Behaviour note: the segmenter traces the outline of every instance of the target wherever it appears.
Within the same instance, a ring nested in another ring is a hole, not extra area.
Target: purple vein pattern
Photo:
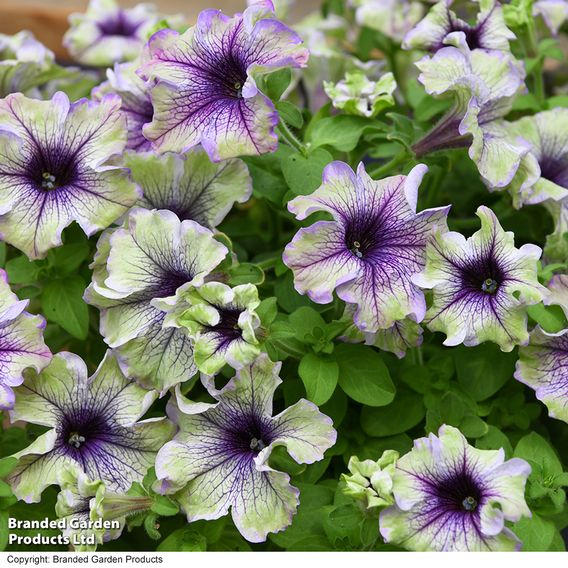
[[[49,249],[60,245],[62,230],[75,220],[88,236],[107,227],[135,203],[139,196],[136,186],[130,181],[124,168],[107,165],[108,160],[124,150],[126,139],[126,124],[119,112],[120,98],[110,94],[97,103],[82,100],[71,104],[67,96],[60,91],[49,102],[29,99],[20,94],[13,94],[0,101],[0,234],[2,239],[23,251],[32,259],[44,257]]]
[[[154,462],[156,452],[173,434],[173,425],[165,418],[139,421],[157,396],[156,392],[146,390],[126,378],[122,373],[114,356],[109,351],[93,376],[88,379],[86,366],[80,357],[70,353],[62,352],[54,356],[50,364],[39,374],[30,374],[16,392],[16,403],[10,415],[12,421],[20,420],[48,427],[48,431],[40,436],[29,446],[18,453],[19,463],[8,479],[16,496],[27,502],[39,502],[42,492],[47,486],[57,483],[64,467],[77,467],[91,478],[103,481],[109,490],[126,492],[133,481],[140,481]]]
[[[215,389],[211,379],[204,381],[211,395],[218,401],[214,404],[194,403],[180,397],[177,391],[177,401],[170,404],[169,413],[180,429],[174,440],[166,444],[160,451],[156,460],[156,470],[161,492],[175,494],[189,522],[200,519],[215,519],[227,514],[230,510],[236,526],[243,536],[251,542],[264,542],[268,533],[284,530],[291,522],[299,501],[299,491],[289,483],[289,476],[270,467],[267,462],[274,447],[282,444],[297,463],[312,463],[322,459],[325,451],[335,443],[336,435],[331,419],[321,413],[313,403],[303,399],[274,417],[272,415],[272,401],[274,392],[281,381],[278,376],[281,363],[272,363],[264,353],[251,365],[242,369],[219,391]]]
[[[505,526],[505,521],[516,521],[531,515],[524,498],[525,484],[531,469],[527,462],[516,457],[505,462],[503,450],[480,450],[470,446],[459,430],[450,426],[441,426],[439,434],[415,440],[413,449],[397,461],[393,478],[394,505],[380,512],[380,531],[385,541],[398,544],[409,550],[420,551],[512,551],[521,547],[517,537]]]
[[[99,238],[97,255],[93,265],[93,281],[85,292],[85,300],[101,310],[100,330],[108,345],[115,349],[124,372],[148,388],[154,388],[162,393],[175,384],[189,379],[195,372],[193,361],[193,350],[183,329],[162,328],[166,312],[174,307],[180,296],[188,287],[201,285],[205,277],[220,263],[227,253],[226,247],[214,239],[211,231],[190,220],[182,221],[172,212],[135,208],[130,212],[122,228],[108,230]]]
[[[307,63],[308,54],[296,33],[274,18],[273,8],[271,2],[261,2],[230,18],[215,10],[206,10],[200,13],[196,25],[181,35],[171,30],[160,30],[149,41],[141,73],[152,85],[151,94],[154,110],[153,122],[144,128],[144,134],[159,152],[183,152],[200,143],[214,161],[241,155],[254,155],[274,151],[278,145],[274,129],[278,121],[278,115],[271,101],[257,89],[255,76],[287,67],[302,67]]]
[[[38,372],[50,362],[52,354],[43,341],[43,330],[45,326],[45,319],[38,315],[32,315],[24,311],[28,304],[28,300],[21,301],[10,289],[5,271],[0,269],[0,410],[12,409],[14,402],[13,388],[23,383],[23,373],[26,368],[34,367]]]
[[[414,276],[413,281],[424,288],[433,289],[433,302],[426,314],[424,322],[431,331],[440,331],[448,335],[443,344],[451,346],[463,343],[467,346],[473,346],[486,341],[496,342],[503,351],[511,351],[515,345],[526,344],[528,339],[526,306],[540,303],[548,294],[547,290],[537,282],[537,263],[542,251],[535,245],[527,244],[518,249],[514,245],[514,234],[503,230],[495,214],[488,207],[481,206],[476,213],[481,221],[481,229],[468,239],[455,232],[438,233],[428,246],[426,267],[423,273]]]
[[[289,203],[288,208],[300,220],[315,212],[331,213],[332,221],[318,221],[307,228],[300,229],[284,252],[283,261],[293,271],[296,290],[318,303],[324,304],[332,301],[334,289],[340,299],[356,306],[354,322],[364,333],[392,327],[395,322],[410,316],[415,321],[421,321],[426,310],[423,293],[411,281],[411,275],[420,271],[424,266],[426,245],[434,229],[438,226],[445,227],[448,207],[429,209],[416,214],[417,190],[427,168],[423,165],[416,166],[408,176],[396,176],[377,181],[370,179],[361,163],[356,174],[346,163],[333,162],[324,169],[322,186],[311,195],[297,197]]]

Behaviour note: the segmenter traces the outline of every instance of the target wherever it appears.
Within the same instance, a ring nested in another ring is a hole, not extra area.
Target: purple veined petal
[[[150,82],[154,116],[152,122],[144,128],[144,134],[159,152],[183,152],[200,143],[213,161],[244,155],[253,155],[274,151],[277,146],[277,138],[274,132],[278,116],[271,101],[259,92],[254,81],[255,75],[289,67],[305,66],[307,52],[294,32],[276,20],[267,17],[266,7],[254,5],[230,18],[212,9],[201,13],[195,26],[180,35],[170,30],[159,31],[150,39],[141,75]]]
[[[133,481],[140,481],[153,464],[156,452],[173,434],[174,427],[165,417],[140,421],[157,396],[156,392],[146,390],[124,376],[113,354],[109,351],[93,376],[88,379],[86,365],[78,356],[63,352],[56,355],[48,366],[39,374],[29,374],[22,385],[17,388],[15,407],[10,412],[11,421],[22,420],[51,428],[27,448],[17,453],[20,462],[8,479],[16,496],[28,502],[38,502],[46,486],[58,483],[60,471],[70,466],[78,468],[93,479],[101,479],[110,490],[125,492]]]
[[[176,420],[180,430],[173,441],[166,444],[156,458],[157,488],[166,493],[175,493],[189,521],[218,518],[230,512],[238,529],[245,538],[252,542],[264,542],[268,533],[284,530],[291,522],[298,503],[298,490],[290,485],[288,474],[272,470],[266,463],[274,445],[286,445],[295,459],[303,464],[322,459],[324,451],[334,444],[336,435],[329,418],[321,414],[314,405],[303,400],[272,418],[272,397],[281,381],[278,376],[280,364],[273,364],[264,353],[251,365],[243,368],[222,389],[217,390],[210,379],[204,381],[217,403],[213,405],[194,404],[170,401],[169,415]]]
[[[75,220],[88,235],[105,228],[123,214],[138,198],[137,188],[129,179],[124,168],[108,165],[109,160],[124,149],[126,132],[124,121],[119,115],[120,100],[114,95],[105,96],[99,104],[82,100],[72,104],[64,93],[56,93],[51,101],[39,101],[26,98],[19,94],[11,95],[0,102],[0,150],[4,157],[0,170],[0,232],[6,241],[19,248],[31,258],[43,258],[49,249],[60,245],[62,230]]]
[[[438,434],[415,440],[413,449],[396,461],[392,489],[396,503],[380,512],[380,532],[385,540],[415,551],[512,551],[520,548],[520,542],[505,525],[505,521],[515,521],[531,515],[524,498],[525,485],[531,469],[527,462],[516,458],[505,462],[503,450],[479,450],[470,445],[458,429],[442,425]]]
[[[300,220],[317,211],[331,213],[334,221],[319,221],[308,227],[300,229],[284,250],[283,261],[293,271],[296,290],[319,303],[330,303],[334,289],[340,298],[356,307],[354,314],[354,322],[362,331],[371,333],[392,327],[395,322],[410,316],[419,323],[426,310],[423,295],[411,280],[411,276],[424,268],[426,245],[436,227],[444,228],[448,208],[429,209],[416,214],[417,190],[426,169],[423,165],[416,166],[408,176],[395,176],[378,181],[372,180],[360,165],[356,174],[345,163],[333,162],[324,169],[322,186],[311,195],[298,197],[290,202],[289,208]]]

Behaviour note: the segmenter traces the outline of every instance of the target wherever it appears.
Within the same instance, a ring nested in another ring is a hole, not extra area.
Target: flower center
[[[71,432],[68,439],[68,444],[78,449],[80,448],[82,444],[86,441],[86,438],[78,433],[79,432]]]
[[[462,502],[462,506],[464,510],[469,511],[473,511],[477,508],[478,504],[477,500],[473,497],[471,496],[467,496]]]
[[[259,452],[263,450],[266,446],[262,439],[259,439],[255,437],[251,438],[250,447],[251,450]]]
[[[129,37],[134,35],[139,27],[139,23],[130,21],[123,10],[119,10],[116,16],[96,24],[103,35],[110,36],[114,36]]]
[[[488,278],[483,281],[483,282],[481,287],[482,291],[488,294],[495,294],[498,288],[498,283],[492,278]]]
[[[350,249],[353,254],[359,258],[363,258],[363,254],[360,249],[361,249],[361,243],[358,241],[353,241],[351,249]]]
[[[233,309],[219,309],[220,316],[220,320],[218,324],[210,328],[210,330],[223,336],[227,341],[231,341],[239,339],[242,337],[242,331],[238,323],[239,317],[243,310]]]
[[[568,155],[564,159],[556,157],[544,157],[539,160],[539,164],[541,171],[541,177],[563,187],[568,188]]]
[[[41,187],[47,191],[52,190],[56,188],[56,177],[48,172],[43,172],[42,174],[42,178]]]

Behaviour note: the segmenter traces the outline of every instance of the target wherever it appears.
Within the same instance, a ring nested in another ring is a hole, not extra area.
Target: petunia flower
[[[568,197],[568,108],[557,108],[522,118],[515,122],[502,124],[504,135],[511,140],[524,143],[528,150],[522,158],[518,169],[510,184],[505,188],[511,193],[514,205],[518,207],[527,204],[539,203],[549,199],[560,200]]]
[[[215,404],[191,403],[184,399],[170,405],[170,413],[180,428],[175,438],[161,449],[156,460],[156,472],[161,493],[174,493],[189,522],[201,519],[216,519],[231,512],[234,523],[242,535],[251,542],[263,542],[269,532],[278,532],[289,526],[299,502],[299,490],[289,484],[289,475],[272,469],[268,463],[273,448],[284,445],[289,454],[296,462],[310,464],[322,459],[325,451],[335,443],[336,435],[331,419],[321,413],[313,403],[303,399],[274,417],[272,415],[272,401],[275,390],[281,382],[278,376],[281,363],[272,363],[266,355],[262,355],[251,365],[243,368],[220,390],[216,390],[210,380],[205,383],[210,393],[216,400]]]
[[[160,152],[183,152],[200,143],[214,161],[244,155],[254,155],[274,151],[278,145],[274,129],[278,121],[278,115],[271,101],[259,91],[255,80],[260,75],[284,68],[305,66],[309,54],[296,33],[274,18],[272,5],[268,0],[250,6],[242,13],[230,18],[215,10],[204,10],[199,16],[196,24],[181,35],[171,30],[162,30],[153,35],[148,44],[146,60],[140,71],[152,86],[151,93],[154,110],[153,121],[144,128],[144,134]]]
[[[113,93],[121,97],[120,113],[125,116],[128,133],[126,146],[126,150],[143,151],[151,151],[151,143],[143,136],[143,126],[151,122],[153,114],[153,107],[148,89],[144,81],[135,73],[140,64],[136,62],[115,64],[114,69],[107,69],[107,80],[91,91],[93,100],[100,101],[106,94]]]
[[[54,356],[50,364],[40,374],[28,373],[23,384],[17,388],[15,406],[10,412],[12,422],[19,420],[47,427],[48,431],[38,437],[32,444],[14,455],[19,459],[17,467],[7,478],[15,495],[26,502],[39,502],[42,492],[48,486],[57,483],[65,467],[77,467],[92,480],[100,479],[110,491],[127,491],[133,481],[140,481],[154,462],[156,452],[173,434],[174,427],[166,418],[154,418],[139,422],[157,396],[155,392],[147,391],[123,375],[114,356],[109,350],[93,376],[88,379],[86,366],[80,357],[70,353],[62,352]]]
[[[40,315],[32,315],[24,311],[28,304],[28,300],[20,300],[10,289],[5,271],[0,269],[0,411],[12,408],[14,403],[14,397],[13,388],[23,383],[23,373],[25,369],[32,367],[39,371],[51,361],[51,352],[45,344],[43,338],[43,330],[45,326],[45,321]]]
[[[416,214],[418,188],[427,168],[423,165],[416,166],[407,176],[394,176],[378,181],[370,179],[361,163],[355,173],[347,164],[335,161],[324,168],[322,186],[310,195],[297,197],[288,204],[289,210],[301,220],[318,211],[330,214],[333,220],[318,221],[306,228],[301,228],[284,250],[283,261],[293,271],[295,288],[301,294],[306,294],[315,303],[326,304],[332,302],[334,289],[339,298],[355,306],[354,323],[365,333],[389,328],[396,322],[410,316],[414,321],[421,322],[426,310],[424,295],[411,281],[410,276],[424,267],[426,244],[437,226],[445,227],[448,207],[429,209]]]
[[[542,249],[529,243],[518,249],[514,245],[514,234],[503,230],[495,214],[485,206],[480,206],[476,213],[481,222],[481,228],[468,239],[456,232],[438,232],[427,248],[426,266],[423,272],[413,277],[413,282],[424,288],[433,289],[433,301],[423,321],[431,331],[439,331],[446,334],[445,345],[452,346],[463,343],[467,346],[474,346],[486,341],[497,343],[503,351],[511,351],[515,345],[527,344],[528,340],[526,307],[541,302],[548,294],[546,289],[537,282],[537,264]]]
[[[125,522],[125,518],[113,519],[113,526],[116,522],[117,527],[109,529],[102,528],[100,524],[104,519],[102,505],[107,493],[105,483],[99,479],[91,480],[88,475],[76,467],[68,466],[60,472],[58,480],[61,490],[57,497],[55,509],[58,518],[65,520],[65,527],[62,531],[63,536],[68,538],[75,551],[96,551],[97,545],[120,538]],[[87,541],[94,538],[94,544]]]
[[[379,330],[373,333],[361,331],[353,322],[354,306],[347,305],[342,318],[343,321],[351,322],[343,334],[339,339],[352,343],[359,343],[363,342],[367,345],[372,345],[382,350],[393,353],[399,358],[403,358],[406,354],[407,350],[411,348],[420,346],[423,341],[423,330],[421,326],[410,318],[406,318],[396,322],[389,328]]]
[[[20,92],[28,94],[30,90],[42,83],[42,74],[50,69],[54,63],[54,54],[41,43],[28,31],[22,31],[12,36],[0,34],[0,98],[4,97],[11,93]]]
[[[391,450],[385,450],[377,462],[369,459],[361,461],[355,456],[351,457],[348,464],[350,475],[342,474],[342,480],[345,484],[343,492],[347,495],[361,502],[365,508],[370,509],[392,505],[394,501],[392,493],[393,482],[392,477],[394,473],[396,462],[399,457],[398,452]]]
[[[115,0],[90,0],[86,13],[74,13],[69,16],[70,27],[63,39],[63,44],[75,60],[85,65],[101,67],[108,67],[119,62],[132,61],[141,55],[143,47],[154,28],[166,17],[158,13],[155,6],[151,4],[142,3],[128,9],[121,8]],[[179,25],[183,23],[183,18],[179,16],[167,17],[170,25]]]
[[[85,300],[101,310],[100,331],[108,345],[115,350],[123,371],[146,387],[156,389],[162,394],[175,384],[189,379],[196,371],[193,361],[193,350],[186,332],[182,329],[171,328],[163,329],[166,311],[173,308],[183,292],[189,287],[202,285],[205,277],[223,260],[227,252],[226,247],[214,239],[211,231],[190,220],[182,221],[171,211],[150,211],[136,207],[129,214],[123,227],[105,232],[99,240],[97,253],[93,265],[93,280],[85,293]]]
[[[343,110],[345,113],[369,117],[374,117],[384,109],[394,105],[395,101],[392,95],[397,85],[392,73],[386,73],[377,81],[370,80],[367,76],[360,72],[346,73],[344,80],[335,83],[324,81],[324,89],[335,108]]]
[[[504,450],[480,450],[470,445],[458,429],[450,426],[442,426],[437,434],[415,440],[413,450],[397,460],[393,477],[393,492],[396,504],[380,512],[380,532],[386,542],[397,544],[411,551],[511,551],[519,549],[521,544],[511,530],[504,525],[506,521],[516,522],[522,518],[531,516],[524,495],[526,480],[532,469],[526,461],[516,458],[505,461]]]
[[[23,251],[32,259],[44,257],[49,249],[61,245],[62,230],[75,221],[89,236],[111,224],[134,204],[138,197],[137,188],[129,179],[124,168],[108,165],[109,159],[123,151],[126,139],[126,125],[119,111],[120,99],[113,95],[105,96],[99,104],[83,100],[71,104],[65,93],[56,93],[50,102],[29,99],[20,94],[13,94],[0,101],[0,151],[2,158],[0,165],[0,231],[4,240]]]
[[[423,8],[420,2],[405,0],[350,0],[350,4],[356,9],[355,13],[355,17],[358,24],[380,32],[395,41],[400,42],[405,36],[408,31],[422,18],[423,12]]]
[[[434,52],[449,44],[457,47],[464,44],[472,50],[479,49],[505,51],[510,52],[509,41],[516,38],[515,34],[507,28],[501,6],[496,0],[480,0],[475,26],[470,24],[457,16],[450,8],[454,0],[440,0],[434,4],[424,19],[406,34],[402,46],[404,50],[418,49]]]
[[[552,34],[556,36],[562,26],[568,19],[568,1],[564,0],[537,0],[533,5],[533,15],[538,16],[540,15],[551,32]]]
[[[509,53],[479,49],[471,51],[465,46],[440,48],[433,56],[427,56],[415,64],[422,71],[419,80],[429,94],[436,96],[452,96],[454,103],[452,109],[420,140],[412,148],[418,157],[438,150],[456,147],[469,147],[469,156],[475,162],[484,181],[490,187],[504,187],[510,182],[518,167],[522,157],[527,151],[526,145],[511,143],[499,127],[499,122],[511,109],[516,95],[524,89],[524,66]]]
[[[536,398],[541,401],[547,406],[550,416],[568,423],[568,375],[566,371],[568,364],[568,328],[557,333],[549,333],[537,326],[531,333],[529,345],[519,348],[519,359],[516,367],[515,378],[535,390]]]
[[[160,156],[153,153],[130,154],[126,157],[125,164],[131,171],[131,176],[144,193],[137,205],[150,209],[166,209],[172,211],[182,220],[192,220],[208,228],[213,228],[220,224],[236,202],[242,203],[248,200],[252,192],[252,181],[246,165],[239,159],[228,160],[218,163],[212,163],[206,153],[200,147],[187,152],[182,156],[170,153]]]
[[[255,333],[260,324],[260,320],[255,310],[260,304],[257,288],[251,284],[238,285],[233,288],[219,282],[208,282],[195,289],[191,289],[180,294],[182,300],[171,313],[166,316],[165,326],[171,325],[186,329],[193,343],[195,364],[200,371],[213,376],[226,364],[238,369],[253,362],[260,352],[259,343]]]

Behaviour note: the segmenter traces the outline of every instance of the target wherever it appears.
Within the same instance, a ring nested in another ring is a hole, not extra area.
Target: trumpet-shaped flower
[[[274,18],[272,3],[267,1],[253,4],[242,13],[230,18],[215,10],[205,10],[199,16],[196,24],[181,35],[171,30],[162,30],[153,35],[148,44],[148,53],[141,72],[152,84],[151,95],[154,108],[153,121],[144,128],[144,134],[160,152],[183,152],[200,143],[214,161],[241,155],[253,155],[274,151],[278,145],[274,129],[278,121],[278,115],[271,101],[258,90],[255,80],[259,75],[288,67],[303,67],[309,57],[296,33]]]
[[[393,493],[396,504],[380,513],[380,533],[386,541],[414,551],[511,551],[520,548],[520,543],[514,534],[505,525],[506,521],[516,521],[531,515],[524,498],[525,484],[531,469],[528,463],[516,457],[505,462],[503,450],[480,450],[470,445],[460,431],[450,426],[442,426],[437,434],[415,440],[413,450],[397,460],[393,477]]]
[[[211,231],[190,220],[182,221],[172,212],[163,210],[153,211],[137,208],[131,211],[123,227],[103,233],[98,244],[98,252],[93,265],[93,281],[84,294],[86,301],[101,310],[100,330],[108,345],[115,349],[124,372],[148,388],[154,388],[162,393],[175,384],[189,379],[194,373],[193,350],[184,329],[162,328],[167,311],[173,308],[186,288],[203,284],[205,277],[220,263],[227,253],[226,247],[214,239]]]
[[[8,478],[15,496],[27,502],[38,502],[44,489],[50,485],[58,483],[65,468],[75,467],[92,479],[101,479],[110,490],[127,491],[133,481],[140,481],[154,462],[156,453],[173,434],[173,426],[165,417],[140,421],[158,394],[144,389],[124,376],[111,352],[107,353],[94,375],[88,378],[86,365],[81,358],[71,353],[61,352],[53,357],[52,362],[39,374],[31,372],[17,389],[14,409],[9,412],[12,421],[20,420],[50,428],[28,447],[15,454],[20,461]]]
[[[470,50],[479,49],[506,51],[510,51],[509,41],[515,39],[515,35],[507,28],[500,3],[495,0],[480,0],[476,23],[472,25],[457,16],[450,8],[454,0],[439,0],[430,10],[424,19],[417,24],[405,37],[403,43],[403,49],[420,49],[434,52],[448,45],[460,46],[465,44]]]
[[[166,209],[172,211],[182,220],[193,220],[205,227],[212,228],[220,224],[236,202],[242,203],[248,200],[252,192],[252,182],[246,165],[239,159],[228,160],[218,163],[212,163],[204,150],[195,148],[182,156],[170,153],[160,156],[152,153],[134,154],[127,156],[125,164],[131,171],[132,178],[142,190],[143,196],[137,205],[150,209]]]
[[[0,101],[0,151],[2,158],[0,165],[0,231],[4,240],[20,249],[33,259],[44,257],[49,249],[60,245],[62,230],[75,220],[88,236],[107,227],[136,202],[138,195],[136,187],[129,179],[125,169],[108,165],[109,159],[124,151],[126,139],[126,125],[119,112],[120,99],[113,95],[105,96],[99,104],[83,100],[71,104],[65,93],[57,93],[50,102],[29,99],[20,94],[13,94]]]
[[[412,274],[421,271],[424,265],[426,245],[436,227],[445,227],[448,207],[429,209],[416,214],[418,187],[427,169],[424,165],[417,166],[406,176],[394,176],[379,181],[371,180],[361,163],[356,174],[346,163],[333,162],[324,169],[322,186],[310,195],[297,197],[289,203],[288,208],[299,219],[304,219],[316,211],[330,213],[333,220],[319,221],[308,227],[300,229],[286,248],[283,257],[284,263],[293,270],[295,287],[300,294],[307,294],[312,301],[322,304],[332,302],[334,289],[340,299],[355,306],[354,322],[363,332],[374,332],[390,328],[396,322],[410,316],[415,321],[422,321],[426,308],[423,294],[411,281]]]
[[[129,9],[122,9],[115,0],[90,0],[86,13],[74,13],[69,17],[70,27],[63,39],[63,43],[74,59],[85,65],[104,67],[111,66],[115,63],[134,60],[141,55],[143,47],[153,29],[165,17],[158,13],[155,6],[151,4],[141,3]],[[170,25],[182,24],[183,20],[179,15],[172,18],[168,18]]]
[[[32,367],[39,371],[51,361],[51,353],[43,341],[43,330],[45,326],[45,320],[40,316],[30,314],[24,311],[28,304],[28,300],[20,301],[16,295],[11,292],[5,271],[0,270],[0,411],[12,408],[14,403],[14,397],[13,388],[23,383],[23,373],[26,368]]]
[[[433,300],[424,321],[430,330],[444,332],[447,337],[443,344],[453,346],[462,343],[468,346],[473,346],[485,341],[492,341],[498,344],[503,351],[511,351],[515,345],[526,344],[528,339],[526,306],[541,302],[547,295],[547,290],[537,281],[537,262],[541,254],[541,248],[531,244],[525,244],[519,249],[515,248],[513,233],[504,231],[494,213],[482,205],[476,212],[481,221],[481,229],[468,239],[456,232],[438,233],[428,246],[426,266],[422,273],[413,277],[414,282],[424,288],[433,289]]]
[[[412,147],[418,157],[435,151],[455,147],[469,147],[470,158],[475,162],[484,181],[491,188],[501,188],[510,183],[519,165],[521,158],[527,151],[526,144],[510,142],[499,122],[510,111],[515,96],[524,89],[524,66],[509,53],[479,49],[471,50],[465,45],[459,47],[442,47],[432,56],[426,56],[416,64],[421,72],[419,79],[428,93],[437,96],[452,96],[454,104],[451,110],[420,140]]]
[[[289,476],[270,467],[267,461],[276,446],[285,446],[290,456],[298,463],[312,463],[322,459],[325,451],[335,443],[336,435],[331,419],[321,413],[313,403],[303,399],[276,416],[272,416],[272,401],[275,390],[281,382],[278,376],[281,363],[272,363],[266,355],[261,355],[252,365],[244,367],[222,390],[216,390],[210,381],[205,382],[208,389],[217,402],[213,404],[191,403],[183,398],[170,406],[170,413],[180,428],[175,438],[161,449],[156,460],[156,471],[161,492],[174,494],[190,522],[200,519],[216,519],[231,512],[234,523],[243,536],[252,543],[264,541],[268,533],[284,530],[291,522],[299,501],[299,490],[289,484]]]

